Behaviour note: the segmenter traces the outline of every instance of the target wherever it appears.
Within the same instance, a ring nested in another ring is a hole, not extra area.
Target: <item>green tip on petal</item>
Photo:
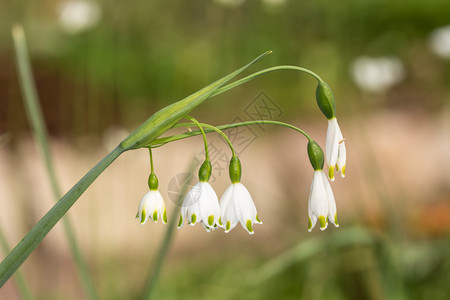
[[[218,224],[221,226],[223,226],[222,222],[221,217],[219,217]]]
[[[196,223],[197,218],[195,214],[192,214],[191,219],[191,223],[194,224]]]
[[[163,216],[162,218],[164,223],[167,224],[167,216],[166,209],[164,209]]]
[[[330,166],[329,168],[329,172],[328,174],[331,181],[335,180],[334,179],[334,172],[335,168],[334,166]]]
[[[153,214],[153,218],[152,218],[154,222],[157,222],[158,218],[158,212],[155,210]]]
[[[320,227],[321,230],[325,230],[327,226],[327,222],[325,217],[323,216],[319,216],[318,221],[319,219]]]
[[[311,231],[312,229],[312,223],[311,218],[308,218],[308,230]]]
[[[256,216],[256,220],[257,222],[262,224],[262,223],[259,218],[257,214]]]
[[[214,216],[212,215],[211,214],[208,218],[208,222],[209,226],[213,226],[214,222]]]
[[[346,166],[345,164],[342,168],[341,172],[341,176],[344,177],[345,177],[345,174]]]
[[[138,211],[135,218],[137,218],[135,219],[139,218],[139,211]]]
[[[179,223],[178,224],[178,228],[180,228],[181,227],[183,222],[183,218],[181,214],[180,213]]]
[[[334,223],[336,227],[339,227],[338,219],[337,218],[337,214],[335,214],[334,219]]]
[[[144,224],[146,219],[146,215],[145,210],[142,210],[141,215],[141,222],[140,220],[141,224]]]
[[[226,231],[229,231],[231,226],[231,225],[230,221],[227,221],[226,226]]]
[[[251,220],[247,220],[246,225],[247,230],[248,228],[249,233],[254,233],[252,227],[252,222]]]

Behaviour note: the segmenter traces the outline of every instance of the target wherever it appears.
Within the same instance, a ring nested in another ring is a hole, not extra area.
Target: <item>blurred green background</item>
[[[51,205],[51,198],[42,186],[48,183],[34,173],[41,168],[37,151],[33,145],[18,84],[10,27],[15,23],[24,25],[44,116],[48,126],[59,173],[66,190],[107,152],[111,138],[116,143],[155,111],[194,92],[270,49],[274,53],[252,68],[252,71],[281,64],[299,65],[313,70],[330,84],[337,100],[338,119],[348,144],[348,178],[334,183],[341,228],[306,234],[306,200],[311,176],[303,140],[282,130],[261,128],[254,129],[259,138],[246,149],[242,160],[249,189],[262,190],[253,197],[264,222],[250,238],[237,228],[227,235],[185,228],[177,234],[155,295],[157,299],[446,299],[450,295],[450,2],[446,0],[173,0],[174,1],[56,0],[0,1],[0,189],[2,208],[0,226],[7,228],[9,240],[15,244]],[[131,220],[140,197],[144,194],[148,162],[145,153],[135,161],[126,157],[103,176],[110,180],[91,187],[95,191],[82,198],[85,206],[75,206],[74,221],[103,299],[137,299],[164,229],[152,224],[135,233],[137,224]],[[315,82],[312,78],[293,71],[274,72],[209,101],[193,113],[199,120],[217,125],[239,118],[248,119],[245,109],[263,90],[282,111],[278,119],[307,129],[323,146],[326,124],[315,104]],[[44,242],[24,266],[25,274],[39,299],[83,299],[83,296],[66,248],[56,251],[65,239],[55,236],[55,242]],[[156,151],[160,156],[161,183],[184,171],[193,154],[200,153],[201,141],[179,142]],[[50,197],[45,204],[28,205],[23,185],[37,198]],[[12,280],[0,291],[8,300],[18,296]],[[218,185],[226,186],[226,175],[219,175]],[[94,202],[110,198],[106,208]],[[119,202],[131,212],[124,216]],[[112,219],[106,211],[118,211]]]

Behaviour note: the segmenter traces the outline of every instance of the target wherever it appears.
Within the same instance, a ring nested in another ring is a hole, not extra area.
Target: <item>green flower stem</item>
[[[157,284],[158,280],[164,261],[169,249],[178,220],[178,218],[180,211],[180,206],[176,205],[174,210],[172,213],[169,224],[162,242],[159,247],[155,262],[153,267],[148,274],[141,298],[143,300],[149,300],[152,296],[155,288]],[[176,203],[180,203],[188,191],[188,185],[184,183],[181,187],[179,195]],[[188,173],[192,173],[195,165],[193,161],[188,169],[187,168]]]
[[[242,122],[230,124],[218,126],[215,127],[207,124],[202,124],[203,127],[206,127],[204,132],[209,133],[215,131],[213,128],[220,130],[224,130],[238,127],[255,125],[262,124],[276,125],[286,127],[294,130],[300,133],[306,137],[308,141],[312,141],[311,137],[304,131],[292,125],[285,123],[277,121],[265,120],[256,120],[252,121]],[[153,140],[152,146],[158,147],[171,142],[176,141],[194,136],[201,134],[201,132],[197,130],[198,131],[191,131],[184,133],[157,139]],[[190,127],[194,126],[190,123],[179,123],[172,128],[186,127]],[[231,143],[227,137],[227,141],[230,145]]]
[[[234,148],[231,142],[226,134],[218,128],[214,126],[207,124],[202,123],[201,125],[206,128],[217,133],[223,137],[226,141],[230,148],[232,152],[232,156],[235,157],[236,157],[235,149]],[[184,125],[183,127],[185,127]]]
[[[153,160],[152,151],[151,147],[148,148],[149,152],[150,162],[151,169],[151,173],[154,173],[154,167]]]
[[[16,246],[0,264],[0,286],[1,288],[11,276],[20,266],[48,233],[72,206],[83,193],[102,172],[121,154],[125,151],[124,149],[119,146],[107,155],[99,162],[53,206],[47,213],[28,233]]]
[[[12,31],[20,79],[20,83],[27,115],[30,122],[37,142],[40,148],[43,159],[45,164],[46,172],[49,178],[53,195],[56,201],[61,198],[61,193],[53,163],[48,141],[48,136],[46,128],[33,79],[26,43],[25,36],[22,28],[18,26],[14,26]],[[94,286],[92,278],[90,277],[87,265],[81,254],[70,220],[67,216],[63,219],[63,225],[70,249],[83,286],[89,299],[99,299]]]
[[[232,83],[222,87],[215,91],[210,97],[216,96],[242,84],[243,84],[260,76],[268,73],[280,70],[293,70],[303,72],[309,75],[310,75],[316,79],[320,82],[324,81],[320,78],[320,76],[313,72],[305,68],[297,66],[285,65],[281,65],[283,66],[278,66],[265,69],[254,73],[243,78]]]
[[[187,116],[184,118],[191,120],[199,129],[202,135],[204,143],[205,151],[205,160],[210,160],[208,147],[207,142],[206,135],[204,131],[202,126],[195,118],[188,116]]]

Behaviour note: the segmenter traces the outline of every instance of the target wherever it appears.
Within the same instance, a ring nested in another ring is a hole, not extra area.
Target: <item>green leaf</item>
[[[180,120],[186,116],[190,111],[212,96],[217,90],[243,71],[250,66],[271,53],[271,51],[268,51],[259,56],[251,62],[230,74],[218,80],[195,93],[185,98],[162,109],[154,114],[140,126],[121,143],[121,147],[126,150],[135,149],[148,146],[151,142],[173,126]]]

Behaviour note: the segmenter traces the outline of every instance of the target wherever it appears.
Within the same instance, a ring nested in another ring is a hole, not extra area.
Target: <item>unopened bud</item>
[[[307,148],[309,159],[311,164],[315,171],[316,170],[321,170],[323,169],[324,161],[324,155],[323,151],[319,145],[315,142],[315,141],[311,140],[308,143]]]
[[[236,183],[240,182],[241,177],[242,173],[241,168],[241,164],[239,159],[237,156],[233,156],[230,162],[229,168],[229,172],[230,178],[232,183]]]
[[[335,115],[335,99],[330,87],[329,86],[325,81],[320,81],[316,89],[316,100],[318,105],[322,112],[326,117],[327,119],[331,119],[336,116]]]
[[[148,185],[151,191],[152,190],[157,190],[158,188],[159,183],[157,178],[154,172],[151,172],[151,173],[148,180]]]
[[[208,182],[211,176],[212,168],[211,163],[209,159],[206,159],[201,166],[198,173],[200,182]]]

